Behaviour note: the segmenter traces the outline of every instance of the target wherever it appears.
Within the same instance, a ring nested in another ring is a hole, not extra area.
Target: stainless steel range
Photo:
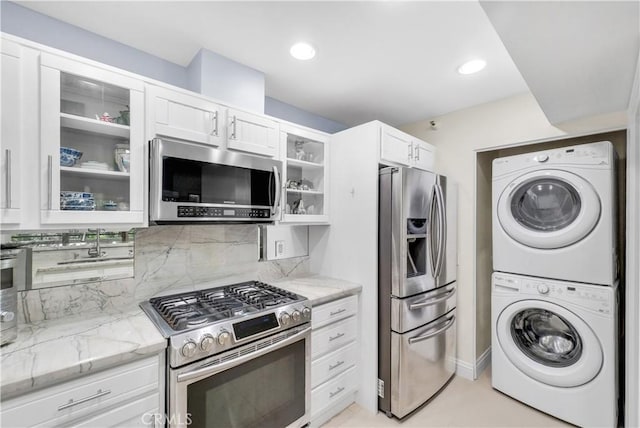
[[[168,340],[167,357],[167,425],[171,427],[246,427],[255,426],[300,427],[309,423],[310,367],[310,330],[311,310],[304,297],[258,281],[251,281],[154,298],[140,305]]]

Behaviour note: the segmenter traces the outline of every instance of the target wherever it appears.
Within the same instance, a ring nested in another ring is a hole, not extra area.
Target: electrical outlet
[[[283,240],[276,240],[275,243],[275,257],[278,258],[284,256],[285,248],[285,241]]]

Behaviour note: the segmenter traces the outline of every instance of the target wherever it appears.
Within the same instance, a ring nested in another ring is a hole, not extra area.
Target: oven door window
[[[235,427],[285,427],[305,415],[305,341],[301,340],[283,348],[279,349],[187,386],[187,411],[191,420],[190,428]]]
[[[9,289],[13,287],[13,279],[14,275],[13,272],[13,268],[2,268],[0,271],[1,279],[0,286],[2,290],[7,289]]]
[[[254,206],[272,206],[275,195],[275,180],[271,171],[267,171],[168,157],[164,157],[162,172],[162,201],[201,203]]]

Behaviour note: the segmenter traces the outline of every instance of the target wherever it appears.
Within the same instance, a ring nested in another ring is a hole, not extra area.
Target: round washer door
[[[575,387],[587,383],[597,376],[603,364],[603,352],[599,341],[589,326],[579,317],[567,309],[552,303],[536,300],[525,300],[516,302],[508,306],[500,313],[495,326],[500,347],[509,360],[521,371],[528,376],[545,384],[557,387]]]
[[[566,171],[554,170],[539,170],[522,175],[511,182],[501,194],[497,204],[497,217],[502,228],[511,238],[524,245],[535,248],[544,249],[562,248],[578,242],[590,233],[597,223],[601,212],[600,200],[592,185],[582,177]]]

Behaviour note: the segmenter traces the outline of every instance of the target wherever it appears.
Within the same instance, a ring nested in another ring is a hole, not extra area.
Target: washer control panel
[[[590,285],[585,284],[551,280],[506,274],[494,273],[492,292],[497,293],[509,293],[525,295],[529,298],[539,298],[551,301],[562,301],[583,307],[604,314],[611,314],[616,303],[615,296],[615,287]]]

